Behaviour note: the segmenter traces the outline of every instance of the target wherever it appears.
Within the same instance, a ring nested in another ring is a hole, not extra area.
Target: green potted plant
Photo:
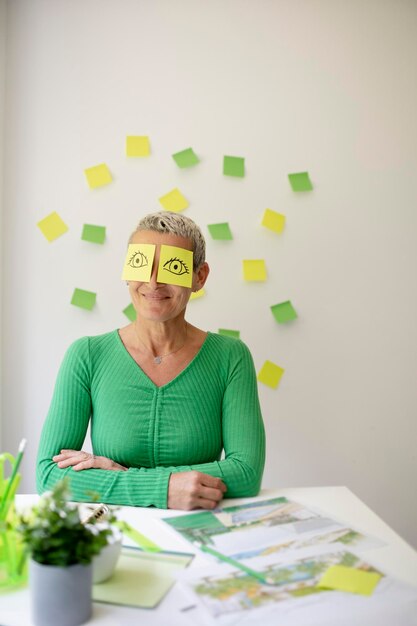
[[[78,506],[70,501],[69,480],[65,478],[56,484],[52,491],[44,494],[36,505],[20,516],[18,528],[29,555],[29,581],[31,593],[33,622],[38,626],[76,626],[85,622],[90,618],[92,610],[92,560],[107,544],[108,538],[113,533],[110,525],[95,524],[93,520],[85,524],[80,518]]]

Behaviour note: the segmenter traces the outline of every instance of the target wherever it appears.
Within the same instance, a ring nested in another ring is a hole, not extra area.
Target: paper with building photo
[[[212,512],[206,511],[199,513],[167,518],[162,520],[192,543],[210,545],[224,554],[238,558],[242,555],[258,554],[261,548],[269,548],[272,552],[297,547],[303,547],[305,541],[315,542],[314,537],[319,543],[328,542],[319,539],[321,535],[328,535],[329,542],[335,541],[335,534],[339,532],[339,540],[347,545],[351,543],[359,544],[365,541],[365,536],[360,533],[349,535],[346,525],[310,509],[299,503],[291,501],[284,497],[281,497],[222,508]],[[378,542],[374,541],[372,547],[376,547]]]
[[[328,626],[341,623],[368,626],[415,626],[414,610],[417,606],[417,590],[387,577],[361,557],[347,551],[339,544],[332,546],[330,552],[328,545],[314,547],[289,553],[284,557],[276,554],[245,560],[245,564],[274,580],[275,585],[264,585],[258,580],[230,565],[214,564],[205,568],[193,569],[179,574],[181,585],[189,594],[190,601],[195,603],[200,623],[224,626],[258,624],[262,622],[263,626],[280,623],[286,626]],[[318,587],[319,582],[325,572],[335,565],[341,565],[355,572],[378,573],[379,581],[371,596],[323,589]],[[401,614],[403,621],[396,621]]]
[[[274,553],[285,554],[288,552],[309,547],[309,546],[329,544],[340,544],[347,549],[360,553],[367,550],[384,546],[386,544],[378,538],[366,535],[350,527],[345,527],[337,525],[335,528],[330,528],[317,532],[315,531],[303,534],[301,538],[294,538],[284,542],[265,546],[264,544],[252,549],[237,552],[230,555],[233,558],[239,560],[262,556],[266,556]]]

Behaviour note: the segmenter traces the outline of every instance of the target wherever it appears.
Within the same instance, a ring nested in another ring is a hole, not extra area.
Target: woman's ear
[[[208,277],[210,270],[208,263],[204,262],[197,270],[193,281],[192,289],[194,292],[198,291],[202,289]]]

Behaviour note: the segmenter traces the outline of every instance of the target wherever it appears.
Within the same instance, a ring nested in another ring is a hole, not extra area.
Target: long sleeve
[[[39,492],[49,489],[64,475],[70,476],[72,496],[77,501],[91,501],[93,492],[103,501],[112,504],[166,508],[169,479],[172,472],[196,470],[221,478],[227,486],[227,497],[255,496],[260,486],[265,458],[265,436],[259,404],[254,366],[249,350],[241,341],[209,333],[204,344],[192,362],[172,381],[161,387],[156,387],[133,360],[116,331],[100,336],[80,339],[69,348],[59,371],[49,411],[42,431],[37,462],[37,487]],[[81,449],[90,423],[93,453],[110,458],[129,469],[125,472],[96,469],[75,471],[71,468],[60,469],[51,459],[63,449]]]
[[[52,457],[59,453],[61,449],[82,449],[92,411],[90,358],[88,338],[83,338],[72,344],[65,356],[58,375],[50,408],[42,432],[38,453],[36,479],[39,494],[49,489],[64,476],[70,476],[72,497],[77,501],[91,501],[94,493],[99,495],[100,500],[110,504],[137,506],[154,506],[166,509],[168,484],[170,472],[167,468],[129,468],[127,472],[95,469],[84,470],[76,472],[71,468],[61,469],[52,461]]]
[[[224,452],[224,459],[219,461],[170,468],[172,472],[184,471],[191,469],[200,471],[222,479],[228,488],[225,497],[250,497],[258,494],[261,484],[265,461],[265,432],[259,403],[255,371],[251,354],[244,344],[233,339],[237,349],[231,365],[222,404],[222,432]]]

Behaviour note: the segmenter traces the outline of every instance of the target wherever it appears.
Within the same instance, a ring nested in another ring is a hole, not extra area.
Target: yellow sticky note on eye
[[[123,268],[122,279],[127,280],[143,282],[149,282],[151,275],[156,246],[153,244],[129,244],[128,249]]]
[[[375,588],[382,576],[377,572],[369,572],[345,566],[335,565],[330,567],[322,576],[317,586],[323,588],[344,591],[368,596],[372,594]]]
[[[265,211],[262,220],[262,225],[278,234],[282,232],[284,228],[286,219],[285,216],[270,209],[265,209]]]
[[[184,248],[165,245],[161,245],[160,256],[158,268],[157,282],[176,285],[190,288],[192,286],[193,270],[193,252]]]
[[[285,370],[272,362],[267,360],[262,367],[257,376],[257,380],[270,387],[276,389]]]
[[[171,191],[160,198],[159,197],[159,201],[165,210],[173,212],[180,212],[189,206],[187,199],[183,195],[177,187]]]
[[[43,234],[49,242],[54,240],[63,234],[68,231],[68,227],[63,221],[57,212],[53,212],[43,219],[36,224],[40,229]]]
[[[198,299],[204,296],[205,296],[205,292],[204,287],[196,292],[193,292],[190,297],[190,301],[193,300]]]
[[[105,163],[104,163],[85,169],[84,172],[86,176],[88,184],[91,189],[103,186],[109,184],[112,180],[112,176],[108,167]]]
[[[243,260],[243,267],[244,279],[247,281],[265,281],[267,277],[265,261],[263,260]]]
[[[126,136],[126,156],[131,157],[145,157],[150,155],[150,145],[148,136]]]

